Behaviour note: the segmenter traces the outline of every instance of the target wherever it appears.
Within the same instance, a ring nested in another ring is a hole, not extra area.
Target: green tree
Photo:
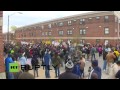
[[[18,28],[15,26],[11,26],[10,30],[11,28],[11,31],[14,31]]]

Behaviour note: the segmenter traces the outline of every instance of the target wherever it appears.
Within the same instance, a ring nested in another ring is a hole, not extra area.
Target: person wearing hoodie
[[[5,67],[6,75],[6,79],[14,79],[14,77],[13,73],[9,72],[10,68],[9,70],[9,65],[10,63],[14,63],[14,62],[11,57],[11,54],[8,54],[8,56],[5,60]]]
[[[50,71],[51,58],[51,54],[50,56],[48,49],[45,53],[43,60],[45,67],[45,74],[46,78],[50,78],[50,74],[49,69]]]
[[[74,65],[72,72],[72,73],[78,75],[81,79],[81,73],[82,75],[80,68],[80,60],[79,61],[78,59]]]
[[[91,75],[92,77],[92,74],[96,73],[98,75],[98,79],[101,79],[102,73],[101,74],[101,69],[98,65],[98,60],[93,60],[92,63],[92,68],[93,68],[90,73],[89,78],[90,79],[92,79]]]

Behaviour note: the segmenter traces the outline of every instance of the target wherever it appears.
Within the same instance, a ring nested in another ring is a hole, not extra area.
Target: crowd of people
[[[109,77],[105,79],[116,79],[120,78],[120,46],[118,45],[117,45],[114,47],[110,45],[89,45],[85,44],[84,46],[75,46],[72,44],[65,43],[67,44],[65,45],[61,44],[57,46],[43,43],[41,43],[43,42],[30,45],[32,44],[25,45],[27,44],[14,45],[10,44],[6,44],[4,45],[4,49],[5,63],[6,78],[9,79],[34,79],[37,77],[39,77],[39,68],[36,68],[36,66],[43,66],[43,68],[45,71],[45,77],[47,78],[51,78],[50,71],[51,66],[54,68],[55,72],[55,78],[62,79],[85,79],[84,71],[86,64],[87,61],[91,63],[91,67],[89,67],[89,71],[88,69],[89,74],[87,79],[102,79],[102,70],[106,72],[109,76]],[[10,63],[18,63],[19,67],[19,72],[9,72],[9,67]],[[98,60],[96,58],[96,53],[100,54],[99,55],[99,57],[103,57],[103,68],[101,69],[98,64]],[[61,73],[60,67],[62,67],[66,70],[65,71],[64,73]],[[28,71],[32,69],[33,71],[33,75]],[[22,69],[22,66],[24,66],[26,67]]]

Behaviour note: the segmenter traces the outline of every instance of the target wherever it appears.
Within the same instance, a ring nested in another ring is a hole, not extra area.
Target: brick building
[[[5,70],[4,63],[3,50],[3,37],[2,33],[3,19],[3,11],[0,11],[0,44],[1,42],[0,47],[0,79],[5,79],[6,78],[5,75]]]
[[[14,42],[15,38],[14,32],[9,32],[9,40],[10,43]],[[8,37],[8,33],[3,33],[3,40],[6,44],[8,41],[8,39],[7,41]]]
[[[42,41],[47,40],[61,40],[65,41],[70,40],[75,42],[84,43],[98,44],[97,43],[103,44],[106,42],[107,42],[114,45],[119,42],[119,25],[118,21],[119,21],[118,17],[115,15],[114,11],[94,11],[96,12],[91,12],[83,14],[76,15],[60,18],[43,22],[38,23],[26,26],[25,26],[18,28],[17,29],[15,33],[16,41],[18,42],[20,41],[35,42],[42,40]]]

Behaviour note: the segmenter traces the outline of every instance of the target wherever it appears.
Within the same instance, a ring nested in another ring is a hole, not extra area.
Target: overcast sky
[[[8,15],[10,15],[12,16],[10,16],[9,20],[10,18],[9,23],[9,25],[10,27],[14,25],[15,26],[19,27],[27,25],[36,23],[49,20],[62,17],[67,16],[79,14],[89,12],[90,12],[92,11],[3,11],[3,33],[7,32],[8,24]],[[15,12],[17,13],[16,14],[12,15],[11,15],[11,14],[15,13]],[[22,12],[21,13],[23,14],[20,14],[16,12]]]

